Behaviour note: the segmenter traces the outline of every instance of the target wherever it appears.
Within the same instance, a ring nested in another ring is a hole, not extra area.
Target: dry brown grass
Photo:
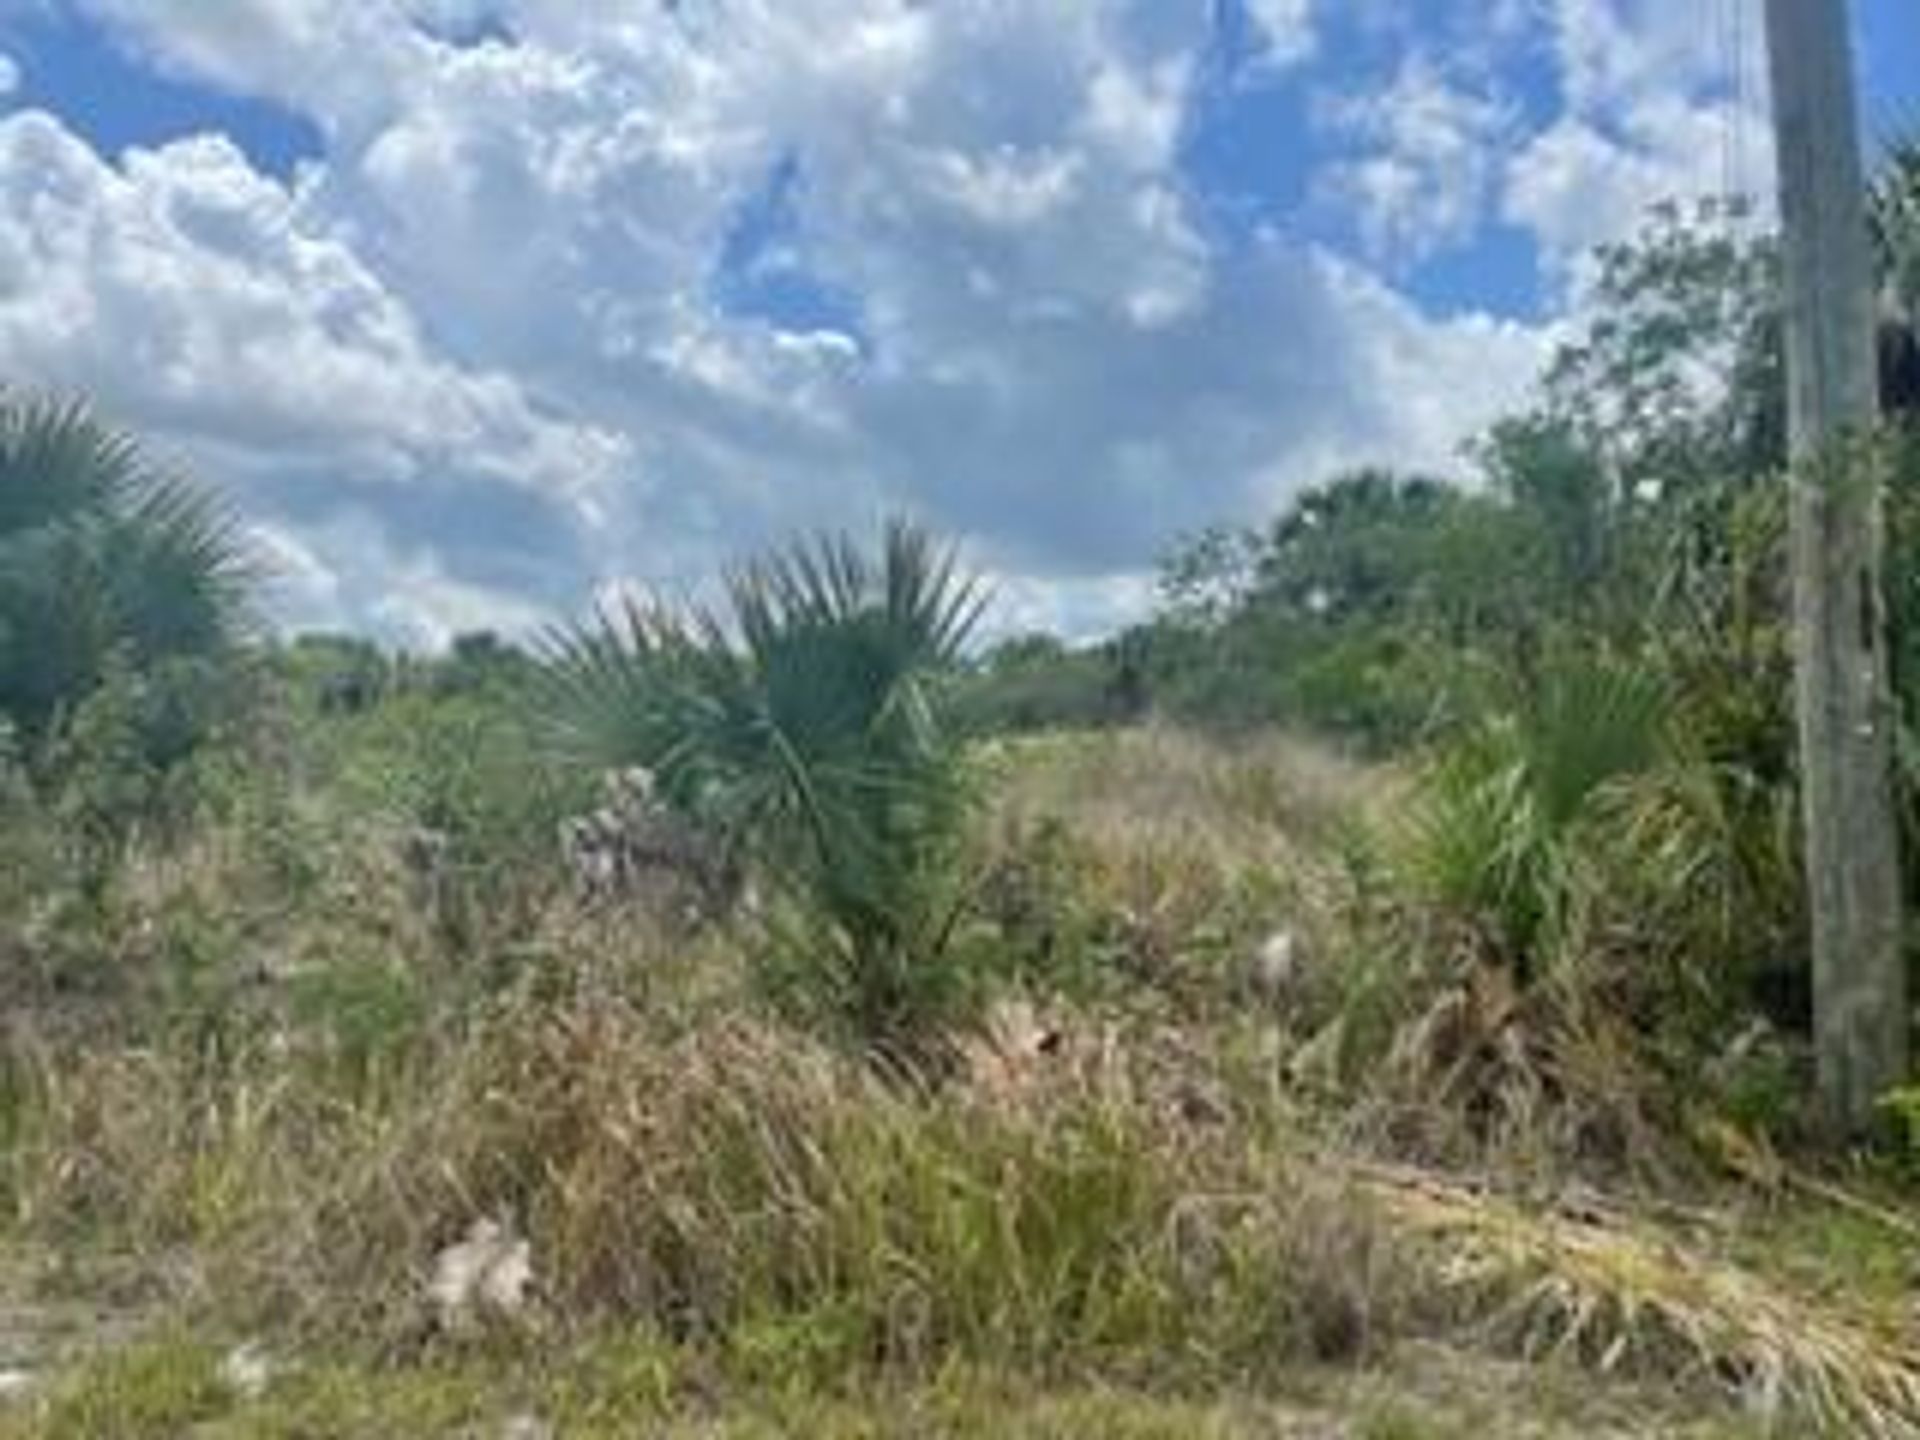
[[[1255,954],[1266,938],[1285,932],[1301,964],[1288,1000],[1303,1001],[1310,970],[1336,964],[1355,897],[1348,852],[1365,843],[1366,818],[1396,792],[1393,778],[1310,743],[1275,734],[1222,745],[1169,728],[1030,738],[987,749],[993,796],[979,846],[989,864],[1017,879],[1035,866],[1052,872],[1053,893],[1040,898],[1061,931],[1098,951],[1089,970],[1178,1003],[1191,1016],[1245,1003]]]
[[[1816,1298],[1789,1290],[1686,1239],[1593,1201],[1555,1208],[1527,1207],[1497,1193],[1421,1172],[1363,1171],[1367,1188],[1389,1215],[1435,1243],[1442,1283],[1466,1297],[1488,1326],[1535,1354],[1571,1354],[1605,1372],[1631,1367],[1684,1375],[1690,1371],[1727,1388],[1749,1409],[1769,1422],[1817,1423],[1845,1436],[1898,1437],[1920,1434],[1920,1338],[1911,1325],[1892,1326],[1838,1297]]]
[[[995,747],[1002,776],[994,800],[998,813],[1027,820],[1056,815],[1081,833],[1107,838],[1117,845],[1149,845],[1174,839],[1203,848],[1219,860],[1256,864],[1280,845],[1293,852],[1324,851],[1336,834],[1394,795],[1399,783],[1389,770],[1348,759],[1323,744],[1279,732],[1220,742],[1170,727],[1154,727],[1007,741]]]

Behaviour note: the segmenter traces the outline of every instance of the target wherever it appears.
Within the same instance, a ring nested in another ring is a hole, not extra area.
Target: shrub
[[[243,626],[247,573],[234,522],[210,495],[153,467],[134,442],[99,423],[82,407],[0,393],[0,710],[35,742],[83,702],[117,665],[141,674],[166,659],[216,658],[230,649]]]
[[[387,700],[363,714],[341,721],[339,795],[349,812],[384,819],[396,832],[388,842],[450,956],[488,956],[527,937],[560,882],[557,832],[560,820],[586,807],[593,792],[586,775],[555,765],[529,727],[518,699],[484,694],[415,692]]]
[[[1442,745],[1419,790],[1403,855],[1415,890],[1474,928],[1495,958],[1525,977],[1551,963],[1550,948],[1569,917],[1582,830],[1607,786],[1650,770],[1665,753],[1668,698],[1657,675],[1646,668],[1612,660],[1569,657],[1553,663],[1512,706]]]
[[[846,1026],[867,1044],[912,1047],[954,992],[943,959],[958,900],[953,861],[969,799],[956,741],[940,712],[938,678],[953,668],[982,606],[977,587],[923,532],[895,523],[876,562],[844,538],[803,544],[752,562],[729,578],[726,615],[698,609],[684,614],[635,603],[556,637],[546,662],[545,714],[564,751],[600,769],[646,766],[666,801],[750,853],[813,924],[773,948],[769,976],[782,996]]]

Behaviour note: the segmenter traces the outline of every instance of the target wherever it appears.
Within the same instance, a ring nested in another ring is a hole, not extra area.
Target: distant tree
[[[1711,201],[1691,213],[1676,205],[1657,206],[1648,225],[1630,239],[1598,249],[1591,304],[1596,319],[1559,349],[1549,368],[1532,419],[1562,428],[1603,467],[1614,496],[1628,501],[1675,500],[1699,484],[1722,484],[1730,475],[1767,476],[1785,462],[1784,371],[1777,298],[1779,257],[1773,238],[1733,223],[1741,212]]]
[[[361,636],[309,631],[294,638],[289,645],[275,652],[276,667],[303,701],[324,714],[353,714],[370,709],[392,690],[393,665],[377,644]]]
[[[1119,690],[1122,667],[1113,644],[1077,647],[1051,634],[1030,632],[998,643],[956,677],[951,689],[952,713],[961,731],[972,736],[1097,727],[1128,718],[1133,712]]]
[[[1887,147],[1871,184],[1870,213],[1880,280],[1879,353],[1882,403],[1888,413],[1911,420],[1920,416],[1920,135],[1909,133],[1895,138]]]
[[[464,632],[454,637],[447,654],[434,663],[430,685],[438,693],[467,693],[491,690],[512,690],[529,679],[534,667],[528,654],[490,630]]]
[[[980,669],[988,675],[1004,675],[1062,663],[1071,652],[1065,640],[1045,632],[1030,632],[1001,641],[990,648],[982,658]]]
[[[1212,526],[1177,541],[1161,560],[1158,583],[1164,619],[1171,623],[1202,628],[1219,622],[1240,605],[1253,584],[1263,538],[1254,530]]]
[[[1428,550],[1444,519],[1465,501],[1461,491],[1443,481],[1364,468],[1301,494],[1273,524],[1257,557],[1251,603],[1278,607],[1294,616],[1332,624],[1394,618],[1418,600],[1433,577]]]

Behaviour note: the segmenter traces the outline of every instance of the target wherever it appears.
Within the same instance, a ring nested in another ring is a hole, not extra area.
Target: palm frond
[[[1563,659],[1542,676],[1518,710],[1532,789],[1550,826],[1560,828],[1571,822],[1594,793],[1613,779],[1647,769],[1660,752],[1671,701],[1658,674],[1649,666],[1600,658]]]
[[[0,707],[27,733],[41,732],[82,699],[114,661],[139,669],[164,661],[222,654],[241,636],[248,618],[246,600],[254,575],[235,521],[210,494],[151,465],[132,439],[103,424],[79,403],[0,393],[0,638]]]
[[[1601,658],[1569,656],[1556,660],[1506,711],[1453,738],[1429,764],[1410,810],[1403,849],[1404,863],[1417,887],[1447,910],[1474,923],[1508,958],[1524,966],[1566,908],[1570,847],[1575,829],[1615,783],[1649,770],[1667,748],[1668,695],[1651,668]]]
[[[0,387],[0,538],[114,509],[140,490],[145,469],[133,440],[98,423],[80,402],[19,396]]]
[[[543,707],[553,734],[574,754],[606,768],[640,763],[656,770],[666,792],[689,806],[702,795],[734,825],[767,824],[795,831],[839,873],[896,842],[888,815],[926,802],[942,741],[923,690],[928,676],[956,662],[981,606],[978,586],[962,574],[955,558],[911,526],[891,525],[877,567],[847,537],[817,537],[754,559],[725,577],[725,614],[699,607],[675,611],[657,602],[632,601],[547,637]]]
[[[109,581],[122,624],[139,660],[213,651],[234,642],[247,617],[247,598],[258,575],[243,546],[235,520],[205,492],[171,476],[145,476],[110,529]]]

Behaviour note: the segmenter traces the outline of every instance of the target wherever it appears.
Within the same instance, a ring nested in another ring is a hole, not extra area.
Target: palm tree
[[[43,738],[118,666],[141,673],[166,661],[217,657],[235,642],[243,625],[249,575],[233,518],[206,492],[154,466],[131,438],[102,424],[81,404],[0,392],[0,714],[31,742]]]
[[[866,1038],[885,1047],[909,1038],[941,987],[945,863],[966,807],[957,746],[941,721],[936,680],[956,663],[983,607],[981,586],[921,530],[899,521],[888,525],[877,563],[844,536],[803,541],[750,562],[726,577],[724,609],[628,602],[554,635],[545,650],[542,710],[564,752],[602,769],[646,766],[664,800],[759,860],[774,880],[828,921],[829,939],[816,938],[806,984]]]

